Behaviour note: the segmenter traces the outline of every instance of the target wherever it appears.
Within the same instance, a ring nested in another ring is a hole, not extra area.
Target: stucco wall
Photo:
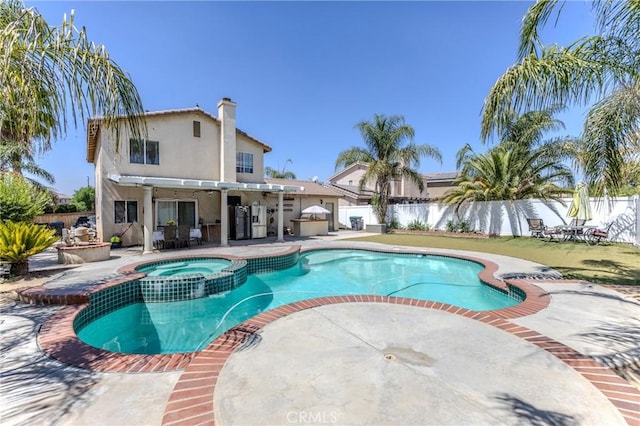
[[[237,152],[249,153],[253,154],[253,173],[236,173],[236,178],[238,182],[264,182],[264,148],[245,136],[238,134],[236,141],[236,148]],[[235,162],[233,165],[235,172]]]
[[[349,185],[358,186],[361,178],[365,173],[365,169],[360,167],[351,171],[350,172],[340,176],[335,180],[331,182],[340,185]],[[368,182],[365,188],[368,189],[373,189],[373,184]]]
[[[159,142],[159,165],[134,164],[130,163],[130,138],[128,132],[123,130],[118,153],[115,149],[116,145],[114,136],[112,132],[101,129],[101,143],[99,148],[103,154],[101,165],[103,174],[116,173],[124,175],[184,178],[218,180],[220,175],[219,164],[220,131],[218,123],[214,120],[202,114],[194,113],[180,113],[182,114],[152,116],[147,118],[148,140]],[[201,131],[201,137],[193,137],[193,120],[200,121]]]

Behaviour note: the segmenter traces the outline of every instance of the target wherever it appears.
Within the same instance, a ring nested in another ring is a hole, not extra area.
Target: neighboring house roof
[[[351,164],[343,169],[337,172],[333,175],[328,178],[328,181],[333,182],[333,181],[338,179],[343,176],[348,174],[355,170],[360,169],[364,169],[368,168],[369,164],[368,163],[360,162],[356,162]]]
[[[330,188],[328,188],[316,182],[310,181],[295,180],[266,178],[264,183],[276,185],[289,185],[301,187],[305,187],[303,191],[294,191],[294,193],[299,194],[315,196],[336,197],[342,197],[342,194]]]
[[[446,182],[455,180],[459,174],[458,172],[442,172],[444,173],[439,173],[423,174],[427,181],[427,184],[431,183],[440,182]]]
[[[87,129],[87,161],[93,163],[95,160],[95,151],[101,123],[103,119],[102,117],[93,117],[88,120]],[[175,109],[149,112],[145,112],[144,117],[153,117],[165,115],[172,115],[198,113],[203,115],[219,123],[221,122],[218,118],[198,107],[193,108]],[[236,128],[236,133],[244,136],[252,140],[262,146],[264,152],[271,152],[272,148],[263,142],[243,131]]]
[[[368,190],[366,189],[361,192],[358,186],[350,185],[344,185],[329,183],[324,185],[350,198],[366,200],[370,199],[373,195],[375,191]]]

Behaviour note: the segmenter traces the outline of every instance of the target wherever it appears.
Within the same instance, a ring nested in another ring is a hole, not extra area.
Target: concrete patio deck
[[[221,356],[211,349],[199,354],[184,371],[130,374],[97,372],[65,365],[44,355],[38,347],[37,333],[43,322],[60,308],[4,303],[0,317],[3,338],[0,344],[0,419],[3,424],[111,425],[116,424],[156,425],[165,424],[347,424],[640,424],[639,391],[616,376],[603,365],[632,365],[640,360],[640,303],[617,293],[588,283],[560,281],[556,272],[527,261],[504,256],[464,252],[499,264],[496,275],[551,277],[531,281],[552,296],[548,307],[534,314],[506,320],[473,318],[443,309],[365,302],[312,306],[264,323],[251,342]],[[115,250],[113,260],[68,269],[50,278],[47,288],[76,288],[118,277],[117,269],[129,263],[186,254],[184,250],[142,256],[132,250]],[[343,244],[365,248],[382,247],[372,243],[355,244],[336,241],[354,234],[341,231],[338,235],[279,243],[245,244],[225,248],[207,247],[189,249],[189,253],[268,254],[280,252],[293,243],[308,247]],[[54,268],[46,252],[33,260],[32,268]],[[428,251],[454,254],[446,249]]]

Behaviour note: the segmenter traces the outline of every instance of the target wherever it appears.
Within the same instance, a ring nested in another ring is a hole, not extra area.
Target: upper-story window
[[[159,141],[152,141],[141,139],[130,139],[130,163],[159,165]]]
[[[237,152],[236,159],[236,173],[253,173],[253,154],[249,153]]]
[[[200,121],[193,120],[193,136],[196,137],[201,137],[201,125]]]

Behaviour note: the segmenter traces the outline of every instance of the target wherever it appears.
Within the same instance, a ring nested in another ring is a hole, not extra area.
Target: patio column
[[[143,202],[143,229],[144,241],[143,254],[153,254],[153,211],[152,202],[153,186],[143,186],[144,195]]]
[[[221,200],[220,204],[221,208],[220,241],[220,247],[228,247],[228,230],[229,224],[228,209],[227,198],[228,194],[228,190],[224,189],[221,192]]]
[[[277,225],[278,223],[277,232],[277,242],[284,242],[284,236],[283,232],[284,228],[283,207],[283,191],[278,192],[278,202]]]

